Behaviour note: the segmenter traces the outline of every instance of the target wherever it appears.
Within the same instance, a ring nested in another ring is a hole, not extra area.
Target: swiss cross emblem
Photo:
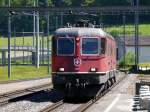
[[[74,64],[75,66],[79,66],[81,63],[81,59],[77,58],[74,59]]]

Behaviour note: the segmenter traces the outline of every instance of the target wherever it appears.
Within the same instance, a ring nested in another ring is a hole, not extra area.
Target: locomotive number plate
[[[77,66],[81,65],[81,59],[77,58],[75,58],[74,61],[74,65]]]

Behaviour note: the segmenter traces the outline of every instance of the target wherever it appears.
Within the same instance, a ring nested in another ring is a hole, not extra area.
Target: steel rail
[[[60,101],[48,106],[40,111],[38,112],[49,112],[54,110],[64,104],[64,102],[65,101],[61,100]]]
[[[117,85],[124,79],[126,78],[126,75],[123,77],[113,85],[107,90],[102,93],[100,91],[98,96],[97,94],[97,97],[93,98],[95,99],[92,99],[86,103],[84,104],[83,104],[76,109],[71,112],[83,112],[88,109],[88,108],[94,104],[95,104],[95,102],[99,100],[103,97]]]
[[[12,92],[5,93],[0,95],[0,106],[5,105],[3,104],[8,104],[9,102],[13,100],[27,95],[31,95],[31,94],[39,92],[45,90],[52,88],[51,82],[50,84],[46,84],[34,87],[28,88],[27,89],[19,90]]]

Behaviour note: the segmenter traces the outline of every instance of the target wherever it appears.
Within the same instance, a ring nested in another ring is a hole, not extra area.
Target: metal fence
[[[19,36],[17,37],[15,32],[15,34],[11,39],[11,64],[16,65],[36,65],[36,58],[37,54],[36,51],[36,45],[34,44],[36,40],[31,36],[25,32],[18,32]],[[39,48],[39,52],[40,62],[39,60],[40,65],[47,65],[50,60],[49,55],[51,55],[51,49],[50,51],[51,42],[50,40],[51,36],[47,37],[44,36],[44,33],[41,32],[40,39]],[[8,63],[8,51],[7,38],[3,37],[0,38],[4,43],[0,46],[0,66],[6,66]],[[22,36],[19,35],[23,34],[22,35]],[[27,36],[24,35],[27,34]]]

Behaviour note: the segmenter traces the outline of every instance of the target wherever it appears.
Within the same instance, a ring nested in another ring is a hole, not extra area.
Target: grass
[[[148,35],[150,36],[150,24],[140,24],[139,27],[139,34],[141,35],[145,35],[143,36]],[[123,27],[121,24],[120,26],[110,27],[107,28],[106,31],[112,34],[121,34],[122,36],[123,32]],[[135,31],[134,25],[126,25],[126,35],[134,35],[134,29]]]
[[[150,63],[140,63],[139,66],[142,67],[150,67]]]
[[[11,78],[9,80],[7,73],[8,75],[7,71],[7,69],[8,71],[7,66],[3,67],[0,67],[0,82],[5,81],[13,80],[28,79],[43,77],[47,77],[48,75],[47,71],[48,71],[46,66],[41,66],[38,70],[36,67],[32,66],[12,66]]]
[[[16,46],[33,46],[33,37],[29,36],[24,37],[26,38],[20,37],[16,37]],[[0,47],[4,47],[5,45],[5,47],[8,46],[8,38],[4,38],[0,37]],[[15,39],[13,36],[11,39],[11,45],[14,46],[15,44]],[[48,38],[44,37],[44,45],[46,48],[47,44],[47,39]],[[42,41],[42,37],[40,37],[40,41]],[[24,40],[24,45],[23,42],[23,38]],[[50,38],[51,40],[51,35]]]

